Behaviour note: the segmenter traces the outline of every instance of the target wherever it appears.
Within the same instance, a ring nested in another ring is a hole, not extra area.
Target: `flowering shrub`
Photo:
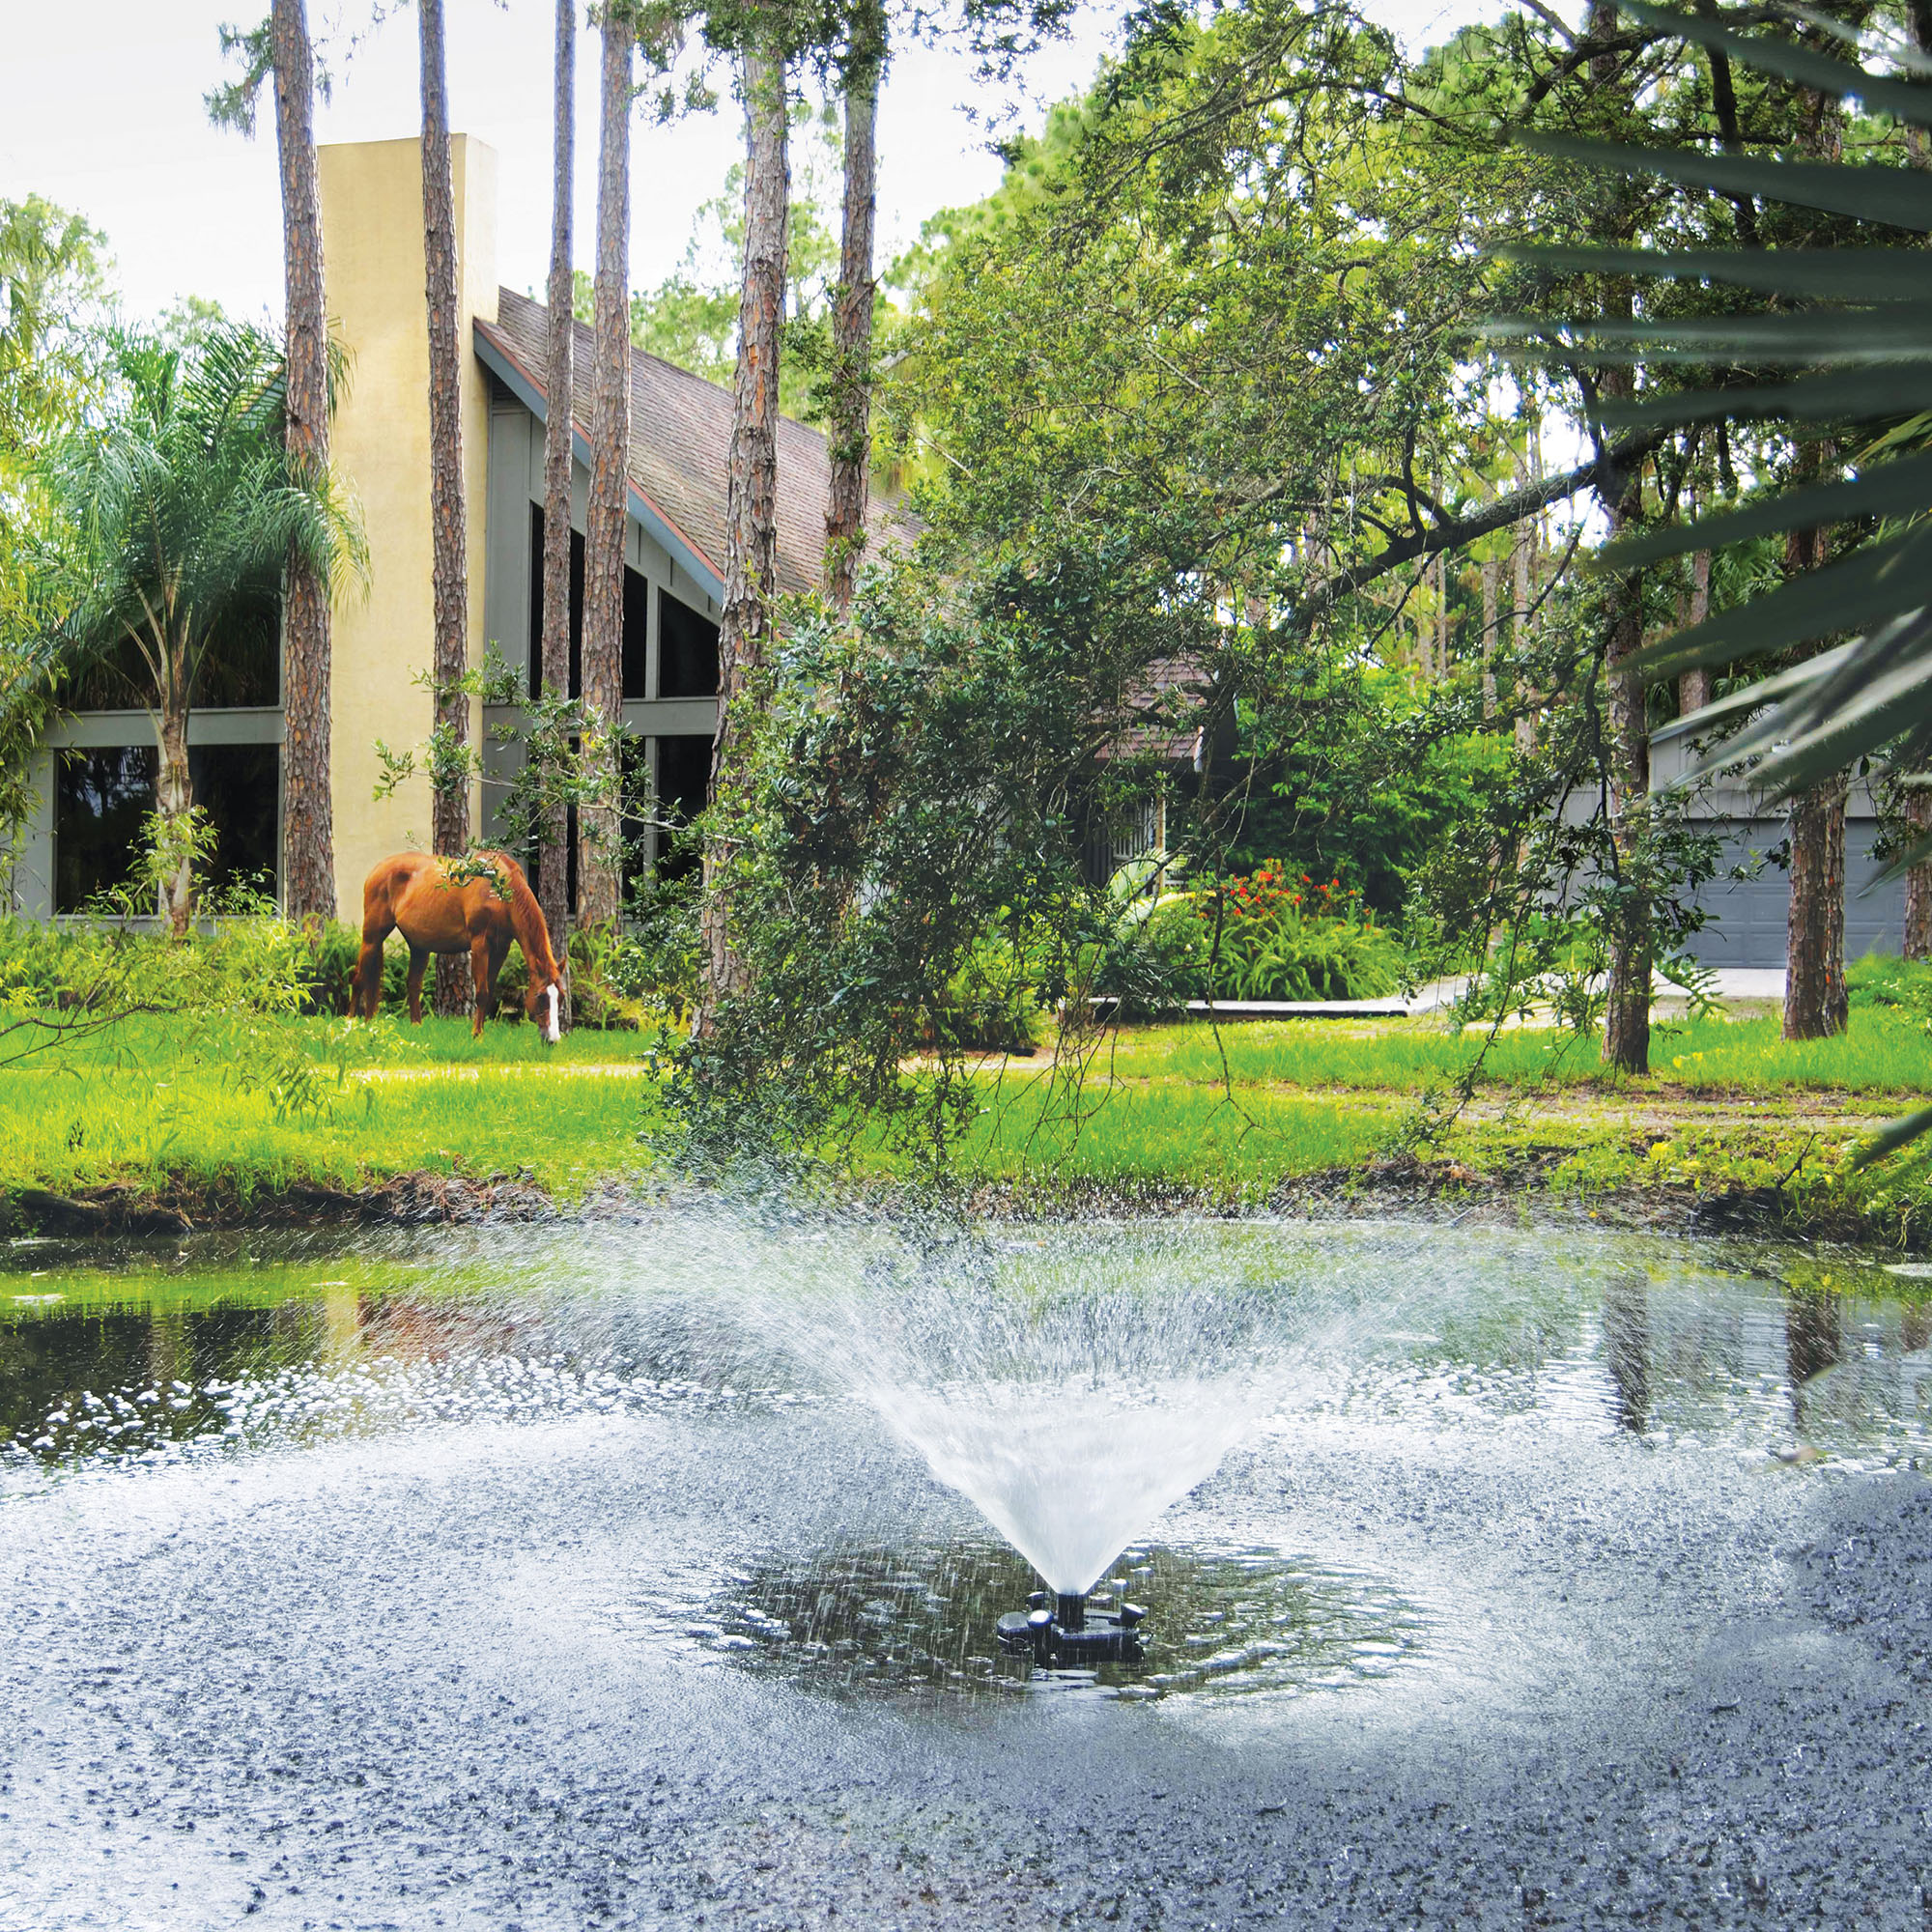
[[[1197,896],[1195,908],[1214,949],[1208,975],[1215,994],[1224,999],[1307,1001],[1378,998],[1394,992],[1401,983],[1406,957],[1398,942],[1364,908],[1359,892],[1343,887],[1339,877],[1323,882],[1269,860],[1245,875],[1227,878]]]

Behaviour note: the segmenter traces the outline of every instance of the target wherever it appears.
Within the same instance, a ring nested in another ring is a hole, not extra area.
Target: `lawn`
[[[207,1025],[140,1018],[66,1053],[58,1066],[38,1061],[0,1069],[0,1187],[71,1191],[111,1180],[245,1201],[302,1181],[351,1187],[408,1172],[524,1177],[567,1202],[605,1179],[641,1177],[654,1165],[647,1130],[660,1117],[648,1037],[581,1030],[551,1048],[528,1024],[494,1023],[474,1041],[466,1021],[223,1020]],[[1712,1191],[1730,1185],[1853,1193],[1894,1221],[1932,1197],[1914,1178],[1848,1179],[1845,1159],[1863,1134],[1932,1088],[1932,1046],[1919,978],[1905,986],[1865,976],[1847,1035],[1820,1042],[1782,1042],[1776,1017],[1699,1018],[1658,1030],[1652,1075],[1636,1080],[1606,1073],[1593,1041],[1555,1051],[1548,1032],[1509,1030],[1493,1043],[1473,1103],[1431,1153],[1477,1173],[1536,1168],[1552,1187],[1587,1194],[1635,1187]],[[1102,1045],[1075,1111],[1042,1075],[1046,1057],[983,1069],[983,1107],[956,1155],[972,1178],[1048,1192],[1078,1182],[1133,1192],[1180,1188],[1226,1200],[1261,1199],[1286,1178],[1354,1168],[1402,1146],[1424,1094],[1446,1094],[1478,1040],[1421,1019],[1129,1028]],[[258,1069],[305,1062],[321,1105],[294,1109]],[[898,1179],[912,1163],[862,1134],[861,1171]]]

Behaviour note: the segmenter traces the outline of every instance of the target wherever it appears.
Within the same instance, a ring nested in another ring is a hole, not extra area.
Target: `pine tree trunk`
[[[1932,863],[1911,866],[1905,874],[1905,906],[1902,950],[1906,960],[1921,961],[1932,957]],[[1915,841],[1932,833],[1932,787],[1914,787],[1905,794],[1904,814],[1910,835]]]
[[[1692,555],[1692,582],[1686,628],[1693,628],[1705,621],[1709,613],[1712,554],[1709,551],[1698,551]],[[1681,672],[1679,683],[1679,715],[1688,716],[1709,705],[1712,695],[1712,677],[1707,666]]]
[[[164,838],[172,838],[178,860],[160,881],[159,909],[172,939],[180,941],[189,937],[193,907],[193,886],[190,843],[185,836],[193,802],[187,746],[188,709],[185,681],[169,679],[157,723],[158,755],[156,805]]]
[[[1787,923],[1787,962],[1782,1033],[1789,1039],[1827,1037],[1843,1030],[1848,1018],[1843,952],[1845,819],[1848,783],[1841,773],[1795,797],[1788,816],[1791,880]],[[1785,573],[1794,579],[1821,566],[1829,556],[1827,533],[1816,529],[1794,532],[1786,541]],[[1835,452],[1827,440],[1800,447],[1798,467],[1801,475],[1815,478]]]
[[[467,669],[467,537],[461,452],[461,370],[457,324],[457,276],[453,185],[445,88],[441,0],[418,0],[422,109],[421,143],[429,357],[430,476],[433,545],[435,724],[456,748],[468,749],[469,714],[469,698],[453,687]],[[469,790],[467,773],[433,785],[432,833],[434,851],[448,856],[463,854],[469,844]],[[469,973],[467,955],[437,956],[434,1009],[445,1017],[463,1011],[469,1002]]]
[[[833,313],[834,377],[830,401],[831,481],[827,518],[827,587],[836,609],[842,614],[849,609],[866,537],[869,463],[870,355],[875,288],[873,259],[876,202],[876,114],[885,49],[886,23],[881,0],[865,0],[855,11],[845,79],[844,191],[839,279]]]
[[[1644,681],[1627,668],[1643,642],[1641,574],[1624,571],[1608,585],[1604,655],[1606,686],[1607,784],[1616,889],[1606,935],[1609,956],[1603,1060],[1607,1066],[1638,1074],[1648,1071],[1654,931],[1652,917],[1648,812],[1648,741]],[[1641,473],[1634,471],[1600,491],[1611,543],[1642,519]],[[1619,181],[1607,188],[1614,197],[1599,229],[1602,242],[1628,246],[1634,219],[1631,190]],[[1633,369],[1613,366],[1603,373],[1600,389],[1605,401],[1627,403],[1635,392]],[[1593,39],[1607,40],[1619,27],[1615,0],[1592,0],[1586,26]],[[1607,279],[1605,313],[1628,318],[1634,311],[1634,292],[1627,278]],[[1613,51],[1592,56],[1591,75],[1602,89],[1617,84],[1619,58]]]
[[[571,495],[573,468],[573,298],[574,43],[576,0],[556,0],[553,241],[549,277],[546,371],[547,411],[544,462],[545,503],[541,606],[540,674],[544,696],[568,697],[570,621]],[[555,955],[568,974],[568,809],[559,802],[546,810],[539,832],[538,893]]]
[[[313,66],[303,0],[273,0],[270,22],[285,249],[286,350],[286,447],[293,474],[304,481],[323,475],[328,461],[327,327],[319,186],[313,136]],[[320,924],[336,917],[330,770],[330,615],[327,585],[310,567],[292,557],[284,581],[282,901],[288,919]]]
[[[1842,1031],[1848,1018],[1843,957],[1845,778],[1836,776],[1794,799],[1790,815],[1791,893],[1787,923],[1787,963],[1782,1033],[1787,1039],[1821,1038]],[[1842,108],[1833,97],[1802,89],[1795,147],[1808,159],[1833,164],[1842,158]],[[1797,578],[1820,567],[1829,559],[1830,540],[1825,529],[1794,531],[1786,540],[1784,564],[1787,577]],[[1800,444],[1794,468],[1798,478],[1814,479],[1833,461],[1837,450],[1830,438]],[[1818,51],[1828,43],[1819,36]]]
[[[1843,1030],[1849,1014],[1843,956],[1845,819],[1848,781],[1839,775],[1796,796],[1789,816],[1791,869],[1787,933],[1787,963],[1782,1033],[1786,1039],[1825,1038]]]
[[[1513,646],[1520,665],[1526,665],[1534,631],[1531,603],[1536,525],[1531,524],[1527,529],[1520,532],[1514,558],[1514,595]],[[1535,692],[1525,684],[1523,671],[1520,669],[1515,696],[1519,709],[1515,729],[1515,747],[1520,755],[1527,756],[1535,752],[1537,741],[1537,721],[1534,707]]]
[[[622,854],[618,796],[621,785],[617,735],[621,724],[624,555],[627,526],[630,385],[628,255],[629,223],[629,128],[632,97],[634,31],[629,14],[612,7],[604,14],[597,251],[592,384],[591,467],[586,523],[582,677],[586,715],[605,735],[593,765],[601,802],[579,807],[579,923],[586,927],[613,926],[619,918]]]
[[[1651,899],[1648,809],[1649,749],[1643,680],[1626,668],[1643,643],[1641,582],[1634,573],[1619,578],[1613,586],[1605,644],[1610,813],[1618,886],[1609,932],[1609,965],[1603,1057],[1605,1065],[1632,1073],[1648,1072],[1654,938]],[[1620,495],[1609,520],[1611,541],[1637,522],[1641,512],[1640,487],[1634,478]]]
[[[766,654],[776,581],[777,440],[780,339],[783,317],[787,242],[788,174],[785,74],[781,64],[754,52],[744,57],[742,76],[747,121],[746,225],[733,425],[728,468],[725,578],[720,639],[722,680],[711,783],[713,801],[725,801],[737,786],[745,731],[745,687]],[[701,975],[697,1025],[707,1029],[719,1001],[743,988],[746,974],[731,932],[728,842],[707,838],[704,856]]]
[[[1492,554],[1484,558],[1481,565],[1482,598],[1483,602],[1481,662],[1483,718],[1486,722],[1494,719],[1497,706],[1497,691],[1493,660],[1498,615],[1500,559]]]

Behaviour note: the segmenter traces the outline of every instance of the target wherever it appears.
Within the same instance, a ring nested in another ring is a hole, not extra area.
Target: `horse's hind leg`
[[[431,955],[428,950],[416,947],[412,942],[410,949],[410,961],[407,988],[410,1016],[412,1024],[420,1024],[422,1019],[422,986],[426,966]]]

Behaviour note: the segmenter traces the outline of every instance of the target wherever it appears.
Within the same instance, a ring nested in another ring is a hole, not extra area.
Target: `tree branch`
[[[1293,616],[1295,627],[1304,628],[1335,604],[1407,562],[1459,549],[1495,530],[1515,525],[1583,491],[1607,483],[1659,447],[1668,438],[1665,430],[1652,428],[1605,446],[1588,462],[1498,497],[1468,516],[1444,519],[1392,541],[1373,556],[1317,584],[1299,601]]]

